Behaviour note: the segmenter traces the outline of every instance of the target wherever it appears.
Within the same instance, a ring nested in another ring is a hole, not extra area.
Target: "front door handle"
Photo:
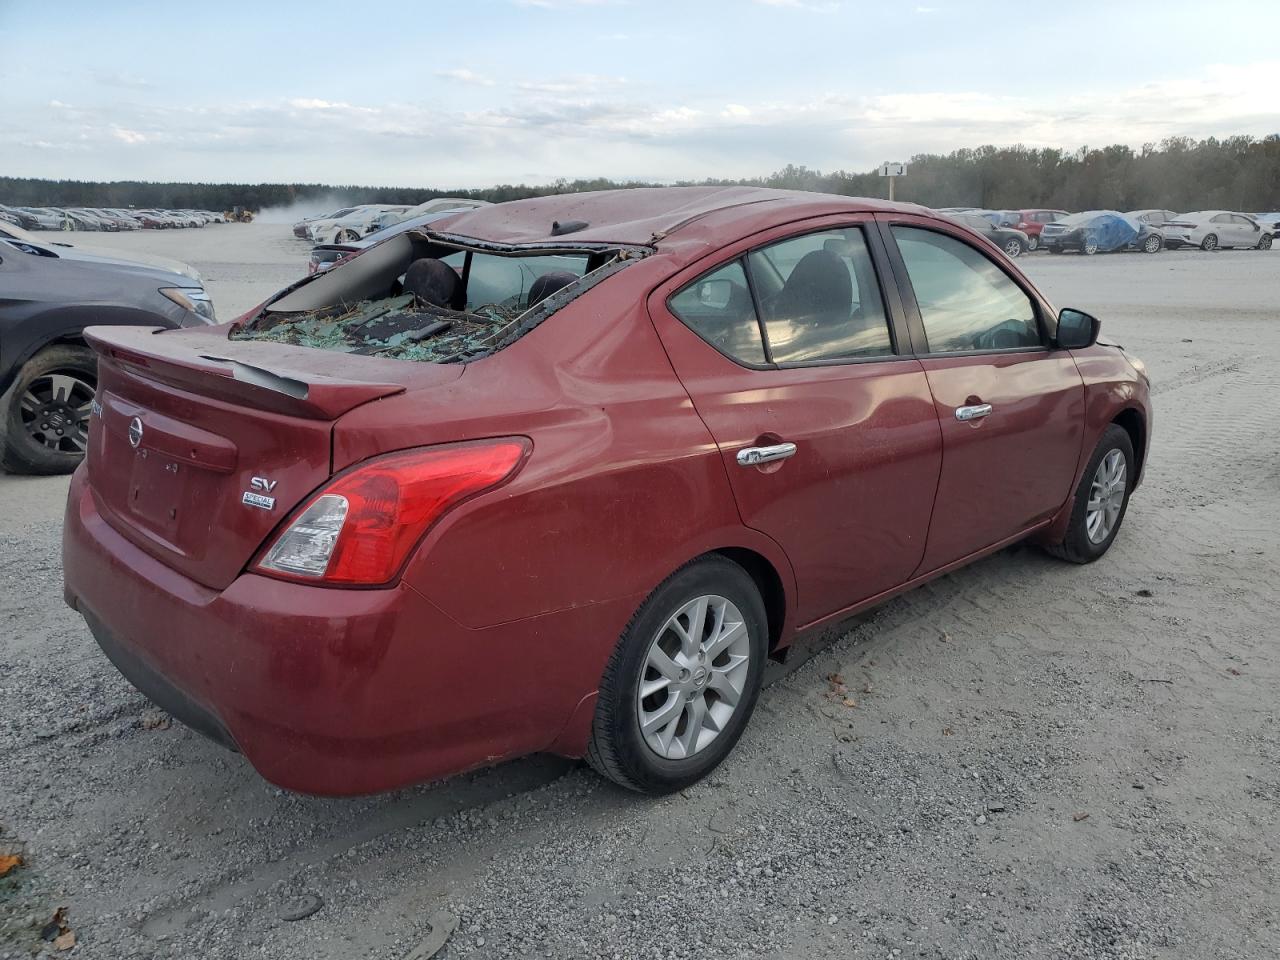
[[[983,418],[992,413],[993,408],[991,404],[987,403],[962,406],[955,408],[955,416],[957,420],[965,422]]]
[[[775,445],[743,448],[737,452],[736,459],[739,466],[750,467],[781,460],[789,458],[797,452],[797,445],[792,442],[784,442]]]

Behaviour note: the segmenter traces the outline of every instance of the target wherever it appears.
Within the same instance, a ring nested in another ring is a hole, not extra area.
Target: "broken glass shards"
[[[270,323],[233,331],[230,338],[238,340],[261,340],[362,355],[434,362],[460,361],[489,352],[510,329],[518,311],[509,311],[495,305],[485,305],[463,313],[442,307],[418,305],[412,293],[290,315]]]

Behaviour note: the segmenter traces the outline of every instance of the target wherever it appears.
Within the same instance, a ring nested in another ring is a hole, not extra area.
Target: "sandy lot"
[[[423,958],[437,910],[460,919],[441,956],[670,958],[1273,958],[1280,954],[1280,647],[1280,252],[1185,253],[1089,257],[1033,255],[1023,265],[1055,302],[1097,312],[1107,333],[1147,360],[1155,383],[1157,422],[1147,478],[1108,557],[1091,567],[1068,567],[1029,547],[1013,548],[897,600],[815,644],[776,673],[736,754],[705,783],[659,802],[607,787],[583,767],[544,757],[378,798],[336,801],[289,795],[266,784],[239,758],[155,714],[100,655],[82,622],[61,603],[59,534],[66,479],[0,478],[0,848],[23,841],[28,864],[0,882],[0,958],[30,956],[39,927],[65,905],[78,958]],[[99,237],[96,243],[179,256],[203,270],[222,317],[231,318],[303,272],[307,247],[277,224]],[[829,673],[843,673],[858,704],[852,709],[823,698]]]

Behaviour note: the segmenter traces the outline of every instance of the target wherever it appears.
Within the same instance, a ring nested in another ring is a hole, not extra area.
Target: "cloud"
[[[478,86],[495,86],[495,81],[491,78],[466,68],[454,68],[450,69],[437,70],[435,75],[441,78]]]
[[[146,135],[137,131],[115,126],[111,127],[111,133],[117,140],[130,145],[142,144],[147,142],[150,138]]]
[[[91,78],[100,85],[132,89],[145,89],[154,86],[151,82],[137,75],[112,71],[94,70],[90,72]]]
[[[754,0],[755,3],[762,6],[800,10],[819,13],[833,13],[838,11],[843,4],[832,0],[828,2],[817,2],[817,0]]]
[[[575,95],[579,96],[597,94],[604,89],[620,87],[628,83],[626,77],[583,74],[554,79],[522,81],[515,85],[519,91],[530,93],[558,95]]]
[[[629,84],[619,77],[561,77],[498,88],[497,103],[468,107],[461,98],[443,97],[434,102],[366,102],[300,97],[170,106],[77,98],[77,105],[43,99],[7,108],[0,146],[11,174],[91,178],[319,181],[428,186],[479,186],[501,182],[544,182],[559,176],[649,177],[668,180],[765,174],[790,162],[826,169],[868,170],[883,160],[988,143],[1064,147],[1157,141],[1176,135],[1268,134],[1280,128],[1280,104],[1273,92],[1280,61],[1208,67],[1195,75],[1060,97],[1018,92],[945,91],[851,95],[840,90],[763,98],[735,93],[731,102],[720,92],[658,94],[646,83]]]

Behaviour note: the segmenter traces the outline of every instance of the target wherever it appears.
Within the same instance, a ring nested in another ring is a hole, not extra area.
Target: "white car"
[[[369,204],[359,206],[341,218],[312,221],[307,227],[307,237],[314,243],[328,243],[349,242],[360,239],[379,228],[377,224],[378,217],[387,213],[400,213],[409,209],[406,205]]]
[[[1229,211],[1209,210],[1182,214],[1162,225],[1166,247],[1174,249],[1184,246],[1197,246],[1204,250],[1212,250],[1222,248],[1247,248],[1270,249],[1274,235],[1249,216]]]
[[[434,198],[416,206],[405,209],[399,212],[386,212],[377,217],[375,230],[380,230],[407,220],[447,210],[454,211],[462,211],[492,205],[486,201],[458,198],[440,197]]]

